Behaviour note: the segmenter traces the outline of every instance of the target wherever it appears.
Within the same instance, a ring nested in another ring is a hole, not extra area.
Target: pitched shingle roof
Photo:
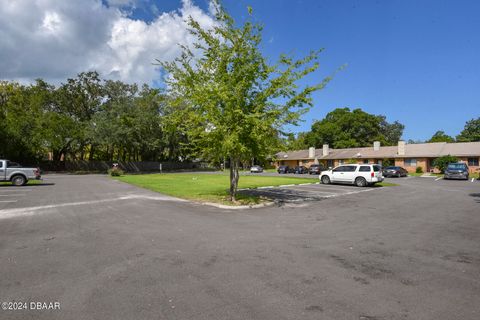
[[[380,147],[379,151],[374,151],[373,147],[352,148],[340,149],[330,149],[328,156],[323,156],[323,149],[315,149],[315,157],[320,160],[337,159],[349,159],[358,158],[362,159],[369,158],[393,158],[438,157],[446,155],[461,156],[480,156],[480,142],[450,143],[442,142],[438,143],[405,144],[405,155],[398,155],[398,146],[388,146]],[[308,149],[286,152],[280,152],[276,154],[278,160],[298,160],[309,159],[309,154]]]

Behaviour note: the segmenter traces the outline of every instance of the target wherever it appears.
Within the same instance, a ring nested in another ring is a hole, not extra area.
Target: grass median
[[[128,175],[119,177],[115,177],[115,179],[154,191],[181,198],[206,202],[213,202],[227,204],[232,204],[228,201],[229,179],[228,175],[222,174],[201,174],[170,173],[166,174]],[[239,182],[238,189],[249,188],[255,188],[267,186],[275,186],[291,184],[312,183],[319,182],[315,179],[291,177],[245,176],[241,175]],[[262,198],[250,195],[238,194],[238,204],[254,204],[262,202]]]

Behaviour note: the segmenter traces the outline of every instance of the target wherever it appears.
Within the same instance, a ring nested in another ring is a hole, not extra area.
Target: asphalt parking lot
[[[252,210],[226,210],[179,200],[121,183],[100,175],[78,176],[53,175],[46,178],[47,185],[16,188],[0,185],[0,302],[58,302],[61,310],[0,310],[0,319],[363,319],[480,319],[480,181],[448,181],[425,178],[387,179],[400,185],[395,187],[367,188],[333,185],[311,185],[266,189],[262,191],[290,195],[276,206]],[[294,195],[307,195],[305,200]]]

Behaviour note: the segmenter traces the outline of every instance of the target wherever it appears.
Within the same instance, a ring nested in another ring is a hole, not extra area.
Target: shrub
[[[443,156],[435,159],[433,163],[434,167],[438,168],[442,174],[444,172],[449,163],[453,163],[458,162],[458,158],[454,156],[448,155],[447,156]]]
[[[423,173],[423,171],[422,167],[417,167],[416,169],[416,173]]]
[[[382,162],[382,167],[387,167],[392,166],[394,165],[394,161],[393,163],[390,159],[383,159]]]
[[[120,176],[124,175],[124,171],[117,167],[115,167],[113,168],[108,170],[108,174],[112,176]]]

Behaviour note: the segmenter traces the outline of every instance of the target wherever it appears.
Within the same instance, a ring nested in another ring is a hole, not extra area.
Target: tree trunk
[[[230,200],[233,202],[237,201],[236,200],[236,195],[238,187],[239,175],[239,166],[240,162],[237,158],[231,157],[230,160]]]
[[[92,143],[90,146],[89,159],[89,161],[93,161],[94,159],[95,147]]]

